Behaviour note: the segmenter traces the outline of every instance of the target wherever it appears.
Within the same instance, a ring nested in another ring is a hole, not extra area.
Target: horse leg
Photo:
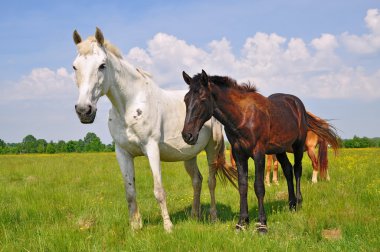
[[[296,207],[296,199],[294,190],[293,175],[292,166],[286,154],[286,152],[282,152],[284,153],[276,154],[276,156],[277,158],[280,163],[284,173],[285,177],[287,181],[288,190],[289,200],[289,207],[292,211],[293,208],[295,211]]]
[[[160,156],[158,144],[155,142],[149,142],[145,147],[145,153],[149,160],[150,167],[153,175],[154,183],[154,194],[156,199],[160,206],[163,220],[164,222],[164,229],[168,232],[172,232],[173,225],[170,219],[167,208],[166,201],[166,195],[162,183]]]
[[[273,156],[271,155],[267,155],[266,167],[266,171],[265,184],[266,186],[270,186],[270,175],[271,169],[273,158]]]
[[[125,189],[129,212],[129,219],[132,230],[137,230],[142,228],[142,221],[137,204],[136,200],[135,177],[133,158],[131,155],[116,144],[116,155],[123,178],[124,182]]]
[[[278,178],[278,165],[279,163],[276,157],[275,156],[274,154],[273,158],[274,162],[273,163],[273,176],[272,180],[275,185],[279,185]]]
[[[225,165],[224,141],[221,129],[220,130],[214,126],[214,135],[205,148],[208,162],[209,172],[208,180],[208,184],[210,195],[210,217],[212,222],[216,222],[218,220],[217,216],[216,201],[215,197],[216,179],[216,175],[219,168],[222,169],[222,168],[217,166],[221,166]]]
[[[193,201],[191,214],[192,218],[200,218],[201,208],[200,202],[200,198],[202,183],[203,178],[199,171],[199,169],[196,162],[197,158],[195,157],[189,160],[185,161],[184,162],[185,168],[190,177],[191,177],[194,194],[193,195]]]
[[[236,225],[236,230],[244,230],[249,223],[248,204],[247,200],[248,184],[248,158],[243,155],[237,151],[233,149],[233,155],[237,166],[238,174],[238,186],[240,197],[240,214],[238,223]]]
[[[301,186],[302,166],[302,160],[304,151],[303,148],[303,144],[301,145],[295,145],[293,146],[294,158],[294,173],[296,181],[296,191],[297,205],[301,206],[302,202]]]
[[[318,162],[317,158],[315,154],[315,148],[310,146],[307,146],[307,153],[312,163],[313,171],[312,179],[312,183],[317,183],[318,169]]]
[[[263,234],[267,233],[267,229],[266,222],[267,222],[266,217],[264,206],[264,200],[265,192],[264,179],[265,159],[265,155],[263,152],[257,151],[254,155],[255,171],[255,175],[254,188],[256,196],[258,200],[258,208],[259,216],[258,220],[259,222],[257,228],[258,232]]]

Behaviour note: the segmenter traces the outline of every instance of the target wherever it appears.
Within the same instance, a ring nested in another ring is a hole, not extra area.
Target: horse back
[[[282,145],[287,145],[289,149],[295,142],[299,142],[303,145],[305,141],[307,132],[307,124],[306,111],[304,105],[301,100],[297,97],[293,95],[277,93],[267,97],[270,102],[270,143],[273,145],[281,144]]]

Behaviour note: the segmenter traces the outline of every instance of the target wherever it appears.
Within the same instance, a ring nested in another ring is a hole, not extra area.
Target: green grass
[[[196,221],[190,218],[192,195],[191,181],[181,163],[163,163],[163,177],[169,211],[175,227],[173,234],[166,234],[163,228],[160,210],[153,194],[153,182],[146,158],[139,158],[135,160],[136,171],[137,197],[144,224],[143,230],[132,232],[129,228],[127,207],[122,179],[114,154],[11,155],[0,155],[0,251],[201,251],[380,251],[380,179],[379,175],[380,161],[380,149],[343,149],[337,158],[330,157],[330,182],[320,182],[315,185],[311,184],[312,169],[309,160],[305,157],[302,184],[304,202],[301,210],[297,212],[289,212],[287,206],[286,180],[281,176],[279,186],[272,186],[266,189],[265,205],[268,221],[269,233],[265,236],[261,236],[256,233],[253,224],[246,232],[235,234],[234,226],[238,219],[239,205],[239,194],[231,185],[223,186],[218,183],[216,194],[220,221],[212,224],[208,219],[209,197],[207,183],[207,170],[205,156],[201,155],[198,162],[204,178],[201,200],[202,204],[202,220]],[[248,194],[251,222],[257,217],[257,200],[251,187]],[[337,230],[341,233],[332,239],[326,238],[323,232],[330,229]],[[250,180],[253,185],[251,161]]]

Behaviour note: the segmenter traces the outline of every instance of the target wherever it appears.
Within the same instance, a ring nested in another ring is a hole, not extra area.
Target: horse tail
[[[328,157],[327,159],[328,152],[327,150],[328,146],[327,142],[323,139],[322,139],[318,141],[319,148],[318,153],[318,161],[320,173],[320,175],[322,179],[326,179],[326,177],[328,166]]]
[[[317,135],[319,139],[318,144],[319,142],[319,152],[318,156],[319,162],[319,166],[322,179],[326,176],[327,167],[328,163],[327,158],[327,151],[328,143],[333,149],[336,156],[339,146],[339,137],[336,131],[335,127],[328,123],[327,121],[317,117],[309,112],[307,112],[307,116],[308,130],[312,131]]]
[[[236,182],[238,179],[238,175],[236,166],[231,165],[227,164],[225,156],[225,145],[223,140],[220,146],[216,162],[216,172],[218,176],[218,178],[223,182],[221,183],[226,183],[226,179],[236,188],[238,188],[236,184]]]

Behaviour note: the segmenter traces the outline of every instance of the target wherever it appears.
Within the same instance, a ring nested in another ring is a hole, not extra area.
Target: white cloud
[[[286,38],[274,33],[270,34],[259,32],[247,38],[238,55],[233,52],[230,41],[226,38],[211,41],[205,49],[188,43],[171,35],[163,33],[156,34],[147,44],[146,48],[133,47],[125,57],[128,61],[152,73],[155,81],[163,88],[186,89],[181,73],[184,69],[191,75],[199,72],[204,68],[209,74],[228,75],[240,82],[253,81],[262,93],[266,95],[277,92],[292,93],[301,97],[332,98],[380,98],[380,86],[377,82],[380,78],[380,69],[375,67],[370,70],[351,63],[345,62],[338,52],[342,44],[348,48],[349,52],[372,53],[380,50],[380,15],[378,9],[372,9],[367,12],[365,21],[370,33],[361,36],[346,34],[337,36],[326,33],[307,42],[300,38]],[[0,95],[1,100],[20,99],[54,99],[64,97],[76,97],[77,93],[72,74],[64,68],[53,70],[46,68],[38,68],[14,83],[12,89],[4,91]]]
[[[343,43],[349,51],[358,54],[371,54],[376,53],[380,51],[380,14],[378,9],[369,9],[365,18],[366,25],[371,33],[364,34],[360,36],[350,34],[346,32],[341,35],[341,39]]]
[[[11,86],[8,90],[4,90],[0,96],[2,101],[13,100],[27,100],[50,99],[54,99],[71,96],[75,93],[76,88],[72,72],[71,74],[64,68],[60,68],[54,71],[48,68],[36,68],[31,71],[27,76],[23,76],[20,80],[15,82]]]
[[[185,41],[164,33],[159,33],[149,41],[147,49],[133,48],[126,57],[132,63],[140,66],[153,73],[156,81],[164,88],[175,88],[180,89],[185,88],[181,75],[183,69],[191,75],[197,73],[204,69],[210,74],[229,75],[239,81],[250,81],[256,83],[260,91],[267,95],[276,92],[283,92],[292,93],[302,97],[333,98],[369,97],[373,98],[380,97],[380,89],[376,82],[379,76],[379,71],[372,73],[358,66],[352,66],[344,63],[341,57],[335,52],[339,45],[337,38],[331,34],[323,34],[318,38],[314,39],[308,44],[299,38],[285,38],[276,34],[257,33],[253,36],[246,39],[238,57],[232,51],[230,43],[226,38],[209,42],[207,50],[189,44]]]

